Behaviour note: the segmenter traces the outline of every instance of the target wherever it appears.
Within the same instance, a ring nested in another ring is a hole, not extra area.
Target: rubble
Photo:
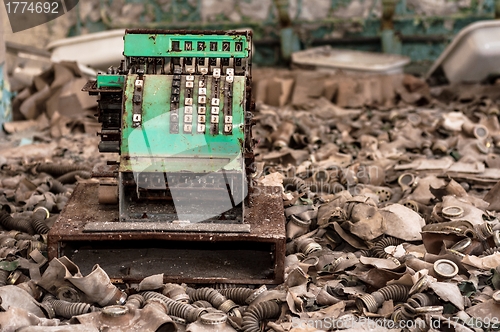
[[[467,98],[443,86],[438,94],[416,77],[400,76],[390,98],[370,98],[351,104],[343,104],[342,78],[318,75],[315,87],[306,92],[303,71],[287,71],[273,75],[260,75],[256,69],[257,99],[254,134],[257,140],[255,181],[268,186],[281,186],[287,224],[287,256],[285,262],[285,282],[271,289],[219,284],[196,289],[190,285],[164,284],[162,275],[148,276],[139,285],[113,284],[98,264],[86,277],[67,256],[49,261],[45,258],[46,234],[78,182],[90,181],[90,167],[104,160],[96,153],[98,138],[79,133],[70,123],[85,124],[91,103],[81,100],[74,87],[81,78],[70,64],[53,66],[54,80],[34,80],[30,95],[23,93],[16,102],[29,123],[15,122],[5,124],[0,150],[0,224],[4,229],[0,234],[0,324],[5,331],[195,331],[215,329],[250,331],[261,331],[263,325],[276,331],[289,331],[343,329],[348,331],[405,329],[412,331],[499,329],[498,314],[500,224],[498,220],[496,194],[500,177],[499,150],[498,95],[490,86]],[[28,135],[31,141],[23,145],[23,132],[16,131],[16,126],[38,125],[43,117],[47,120],[38,133]],[[67,113],[66,103],[79,104],[79,112]],[[269,85],[280,91],[280,96],[268,93]],[[55,95],[59,95],[57,103],[47,102]]]
[[[81,72],[76,63],[72,62],[53,63],[49,68],[33,78],[31,84],[18,86],[17,96],[12,100],[13,116],[14,122],[7,122],[3,124],[3,129],[9,134],[20,132],[50,130],[50,136],[54,138],[68,135],[72,132],[80,132],[95,133],[98,128],[94,115],[96,107],[96,99],[81,92],[81,88],[87,81],[87,76]]]

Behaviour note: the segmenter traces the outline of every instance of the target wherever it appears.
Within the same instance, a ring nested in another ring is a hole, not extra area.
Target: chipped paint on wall
[[[273,0],[85,0],[69,13],[51,22],[20,33],[6,35],[6,39],[42,48],[52,41],[65,37],[110,29],[136,27],[177,29],[217,29],[252,28],[258,52],[256,63],[266,58],[266,64],[276,63],[280,31],[276,6]],[[373,38],[371,43],[344,44],[339,46],[359,49],[380,50],[380,43],[376,39],[380,34],[380,21],[382,10],[382,0],[281,0],[288,3],[288,11],[295,31],[305,47],[313,46],[312,41],[346,38]],[[395,31],[402,35],[423,38],[438,36],[440,41],[413,43],[403,48],[403,52],[411,51],[413,60],[427,59],[432,61],[436,57],[428,57],[442,49],[450,38],[466,25],[475,21],[493,18],[496,4],[500,4],[500,0],[397,0],[394,22]],[[4,7],[0,5],[1,23],[9,30]],[[264,45],[257,44],[264,39]]]
[[[203,0],[201,3],[200,13],[203,22],[210,22],[226,20],[239,23],[246,20],[259,21],[265,21],[269,17],[272,6],[272,0]]]
[[[228,19],[233,22],[240,22],[241,18],[240,14],[235,11],[236,4],[236,0],[205,0],[201,2],[201,9],[200,9],[202,21],[204,22],[211,21],[220,20],[221,18]]]
[[[400,0],[402,3],[406,2],[406,6],[402,8],[402,13],[400,10],[399,14],[415,14],[425,16],[446,16],[458,14],[482,14],[491,13],[494,9],[496,0]]]
[[[5,46],[4,33],[0,29],[0,125],[5,122],[10,121],[11,117],[11,100],[10,87],[7,79],[7,75],[5,63]]]
[[[290,17],[295,19],[308,21],[312,21],[320,19],[324,19],[328,17],[330,10],[331,5],[329,1],[319,0],[290,0],[289,13]]]
[[[253,20],[264,21],[269,18],[270,12],[273,7],[272,0],[241,0],[239,3],[239,8],[242,16],[247,17]]]
[[[421,15],[436,16],[443,16],[455,14],[459,11],[459,6],[458,2],[454,1],[444,0],[408,0],[407,5],[408,9],[412,10],[415,14]]]
[[[344,7],[340,7],[334,10],[332,14],[333,17],[344,18],[363,17],[361,18],[375,17],[380,18],[382,10],[382,5],[380,0],[354,0],[350,1],[348,5]]]

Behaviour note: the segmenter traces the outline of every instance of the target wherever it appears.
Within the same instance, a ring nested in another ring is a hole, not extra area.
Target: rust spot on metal
[[[95,166],[94,167],[92,171],[92,177],[116,177],[116,176],[118,172],[118,165],[104,165],[100,164]]]
[[[109,87],[98,88],[97,85],[97,81],[95,80],[89,80],[84,86],[81,91],[88,92],[94,95],[101,92],[108,93],[121,93],[123,89],[119,88],[115,88]]]
[[[271,284],[283,283],[284,276],[285,238],[285,223],[282,199],[279,187],[255,187],[249,198],[251,202],[245,211],[245,222],[250,225],[251,233],[198,233],[166,232],[110,232],[88,233],[83,232],[86,223],[101,222],[118,223],[118,210],[116,205],[99,205],[97,198],[98,183],[82,183],[77,186],[66,207],[48,234],[48,258],[67,256],[79,266],[84,274],[90,273],[93,264],[98,261],[112,279],[127,282],[138,282],[151,274],[165,273],[165,282],[206,283]],[[123,261],[124,256],[134,255],[134,259],[129,259],[130,264]],[[250,261],[241,259],[242,251],[245,256],[251,257]]]

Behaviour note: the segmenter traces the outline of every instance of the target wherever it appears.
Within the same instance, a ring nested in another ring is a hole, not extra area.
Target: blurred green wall
[[[395,36],[401,41],[400,53],[410,56],[414,61],[434,61],[455,34],[466,25],[475,21],[495,18],[495,12],[500,10],[500,0],[142,0],[87,0],[79,2],[77,21],[71,29],[69,35],[76,35],[87,32],[101,31],[106,29],[135,27],[177,29],[218,29],[253,28],[256,51],[253,61],[258,64],[273,65],[284,63],[280,39],[283,29],[290,29],[300,42],[300,48],[329,44],[336,47],[375,51],[382,51],[381,40],[382,31],[381,26],[394,31]]]

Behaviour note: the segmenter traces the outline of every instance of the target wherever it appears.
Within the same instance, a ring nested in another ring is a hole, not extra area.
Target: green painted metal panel
[[[125,76],[123,75],[98,75],[97,78],[97,88],[123,88],[123,86],[125,82]]]
[[[216,172],[222,169],[232,171],[243,172],[243,164],[242,151],[244,144],[244,114],[246,78],[242,76],[235,76],[233,86],[233,102],[232,106],[233,130],[231,135],[223,134],[223,116],[219,116],[219,134],[213,135],[209,133],[210,115],[211,108],[207,102],[206,118],[207,129],[206,133],[196,133],[197,119],[196,114],[198,97],[196,88],[193,97],[193,133],[184,133],[181,126],[178,134],[170,134],[170,100],[173,75],[144,75],[144,89],[142,105],[142,126],[134,129],[132,123],[134,84],[137,75],[128,75],[125,84],[120,172],[177,172],[188,171],[198,173]],[[224,91],[220,88],[220,110],[224,107]],[[182,105],[179,109],[179,120],[181,124],[184,117],[184,109]],[[212,85],[208,79],[207,90],[207,97],[212,95]],[[181,89],[179,105],[183,104],[185,92]],[[185,82],[185,75],[182,75],[181,87]],[[195,78],[195,86],[197,86],[199,77]]]
[[[125,35],[124,55],[131,57],[187,57],[238,58],[244,58],[248,57],[249,51],[249,45],[246,37],[241,35],[218,35],[174,34],[136,34],[130,33]]]

